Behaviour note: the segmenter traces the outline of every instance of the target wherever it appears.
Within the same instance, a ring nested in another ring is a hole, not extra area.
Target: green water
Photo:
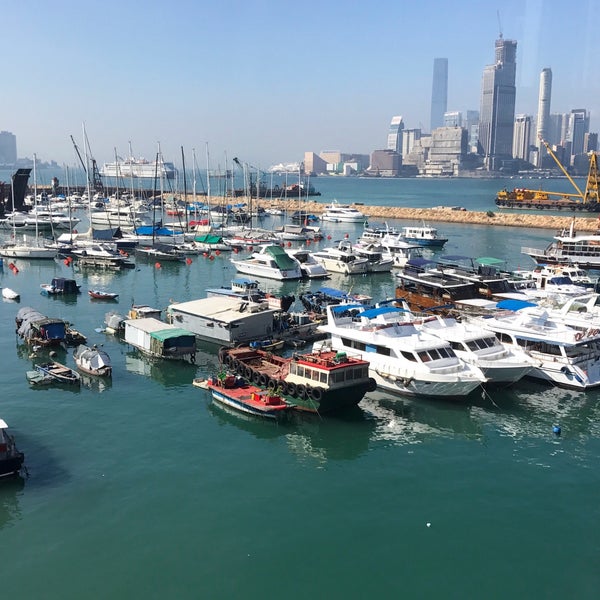
[[[78,272],[60,262],[18,262],[18,275],[4,267],[0,283],[22,292],[21,304],[0,302],[0,353],[2,357],[0,417],[6,419],[26,460],[29,478],[0,484],[0,556],[3,596],[18,598],[376,598],[596,598],[600,589],[599,484],[599,392],[579,393],[524,382],[511,389],[476,393],[463,403],[404,399],[376,392],[367,396],[356,410],[322,419],[307,415],[285,426],[234,415],[212,404],[206,392],[190,385],[193,378],[211,373],[217,366],[216,349],[204,344],[195,365],[149,362],[122,342],[97,331],[109,309],[125,313],[132,301],[165,308],[171,299],[182,301],[202,296],[206,286],[226,285],[235,274],[226,256],[210,261],[196,257],[191,265],[144,265],[121,274]],[[113,381],[104,385],[87,379],[80,391],[29,388],[24,374],[32,362],[14,334],[14,318],[19,306],[32,306],[49,315],[68,319],[94,343],[103,344],[114,363]],[[548,232],[439,225],[449,233],[448,252],[507,257],[516,268],[522,246],[548,242]],[[334,279],[328,285],[386,296],[394,288],[391,275]],[[40,296],[39,285],[58,275],[75,277],[84,293],[72,302]],[[100,286],[122,294],[117,305],[90,301],[86,291]],[[330,233],[338,239],[348,226],[333,225]],[[563,428],[560,437],[552,433],[556,422]],[[289,292],[293,285],[272,288]]]

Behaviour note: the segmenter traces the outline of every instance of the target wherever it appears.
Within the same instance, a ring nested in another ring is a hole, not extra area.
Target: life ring
[[[282,395],[288,395],[289,393],[289,388],[288,383],[284,381],[280,381],[278,386],[280,390]]]
[[[252,382],[257,385],[259,385],[259,384],[261,373],[257,371],[253,371],[252,374]]]
[[[247,365],[244,369],[244,377],[249,380],[251,381],[252,379],[253,371],[251,367]]]
[[[279,387],[279,383],[276,379],[272,378],[271,378],[268,380],[267,387],[270,391],[275,391]]]
[[[316,402],[320,402],[322,400],[323,394],[323,388],[319,387],[307,387],[307,393],[310,399],[311,399]]]
[[[262,387],[267,387],[269,380],[268,376],[266,374],[262,373],[259,376],[258,385],[260,385]]]
[[[293,397],[297,396],[297,388],[295,383],[291,382],[287,383],[287,394]]]
[[[304,384],[300,384],[296,386],[296,395],[301,399],[306,399],[307,395],[307,388]]]
[[[367,391],[369,392],[373,392],[375,391],[377,387],[377,383],[375,379],[370,377],[367,386]]]
[[[580,341],[582,340],[584,336],[582,332],[577,332],[574,337],[576,341]]]

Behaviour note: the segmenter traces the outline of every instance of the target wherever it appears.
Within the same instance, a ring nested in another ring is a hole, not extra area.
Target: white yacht
[[[501,342],[515,348],[520,348],[536,361],[528,376],[562,387],[580,390],[594,389],[600,387],[600,319],[587,320],[571,313],[560,316],[554,311],[550,311],[537,306],[525,305],[519,309],[517,300],[500,302],[499,307],[508,306],[509,301],[515,303],[514,309],[484,317],[469,317],[473,322],[495,334]]]
[[[260,250],[252,254],[250,258],[239,260],[232,259],[231,261],[239,273],[246,274],[255,277],[261,277],[279,280],[296,280],[302,278],[302,272],[299,261],[287,254],[280,245],[262,245]]]
[[[335,199],[326,209],[321,218],[323,221],[338,222],[361,223],[366,221],[367,217],[357,209],[348,205],[339,204]]]
[[[285,250],[286,253],[299,262],[304,277],[311,279],[323,279],[329,277],[329,273],[313,256],[306,248],[302,248],[296,249],[290,248]]]
[[[394,261],[391,255],[387,253],[381,244],[372,243],[351,245],[348,241],[341,241],[339,249],[348,249],[353,252],[359,257],[367,259],[368,263],[367,272],[390,272],[394,265]]]
[[[333,347],[340,352],[346,351],[359,352],[370,364],[370,374],[381,388],[397,393],[415,396],[444,397],[465,397],[487,380],[480,369],[461,360],[453,350],[448,342],[417,329],[413,323],[406,320],[403,309],[390,306],[370,308],[355,304],[339,304],[326,306],[327,324],[318,329],[330,334]]]
[[[354,252],[343,249],[330,247],[313,253],[314,259],[318,262],[329,272],[334,272],[348,275],[357,274],[363,274],[368,272],[369,263],[368,259],[357,256]]]
[[[441,248],[449,239],[441,236],[436,228],[424,225],[422,226],[406,226],[401,228],[400,236],[404,241],[427,247],[436,247]]]
[[[142,207],[137,208],[125,205],[118,207],[109,207],[91,212],[90,219],[92,228],[96,230],[112,229],[115,230],[119,228],[124,231],[132,231],[137,228],[144,226],[151,227],[159,225],[155,221],[153,211]]]

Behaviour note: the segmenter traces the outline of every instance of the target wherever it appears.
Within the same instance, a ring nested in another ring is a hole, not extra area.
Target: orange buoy
[[[330,240],[331,240],[331,235],[327,235],[327,239]]]
[[[291,245],[291,241],[288,241],[287,244],[288,247],[291,247],[292,243]]]
[[[13,262],[9,263],[9,267],[13,273],[17,274],[19,271],[19,270]]]
[[[212,260],[210,261],[214,260],[214,256],[212,254],[209,256],[209,260]]]
[[[218,248],[216,251],[215,249],[215,253],[218,257],[219,256],[221,252]]]
[[[192,263],[192,259],[188,257],[187,259],[186,257],[186,264],[189,265]]]
[[[155,264],[155,268],[160,269],[161,267],[161,266],[160,262],[156,262]]]

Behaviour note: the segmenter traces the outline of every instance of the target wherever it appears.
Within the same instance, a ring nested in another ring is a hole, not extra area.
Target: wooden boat
[[[112,367],[111,360],[108,354],[95,346],[91,347],[81,344],[75,350],[73,357],[78,369],[86,373],[93,375],[110,377],[112,373]]]
[[[243,378],[228,375],[224,376],[208,378],[205,385],[217,402],[248,414],[273,419],[281,419],[288,413],[291,407],[274,391],[261,390],[258,386],[247,383]]]
[[[29,383],[33,386],[43,386],[52,384],[54,382],[54,378],[37,370],[28,370],[26,373],[26,377]]]
[[[118,293],[111,292],[100,290],[95,289],[93,290],[88,290],[88,294],[92,299],[103,300],[117,300],[119,295]]]
[[[277,390],[288,404],[299,410],[320,413],[357,405],[368,391],[374,391],[376,384],[375,380],[369,376],[369,362],[349,355],[345,352],[337,352],[324,346],[321,350],[287,357],[282,357],[267,351],[246,346],[238,348],[221,348],[218,356],[226,368],[262,389]]]
[[[55,382],[72,385],[80,385],[80,376],[77,372],[62,364],[54,361],[43,363],[35,366],[36,370],[45,375],[52,377]]]
[[[24,458],[24,454],[18,451],[13,437],[8,432],[8,426],[4,420],[0,418],[0,478],[13,476],[17,475],[23,466]]]

